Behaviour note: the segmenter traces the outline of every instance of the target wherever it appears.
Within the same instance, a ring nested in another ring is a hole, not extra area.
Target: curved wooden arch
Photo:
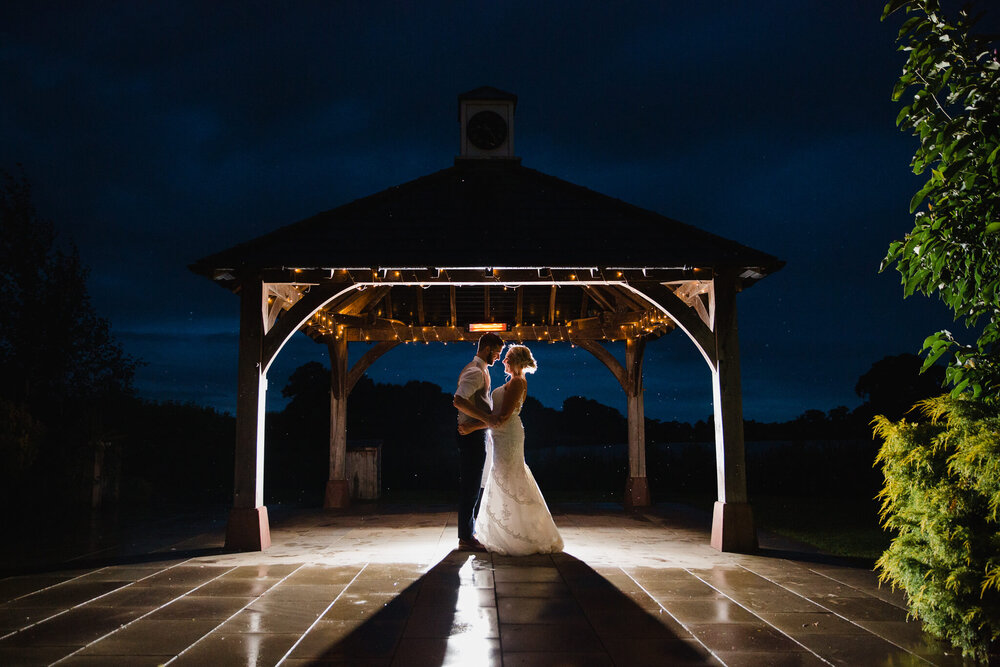
[[[629,387],[628,375],[625,369],[611,353],[601,345],[595,341],[586,339],[575,339],[571,338],[570,342],[589,352],[606,366],[611,372],[624,390],[628,395]]]
[[[668,288],[657,282],[620,283],[622,287],[626,288],[637,294],[663,312],[675,322],[677,326],[687,334],[712,370],[716,370],[717,359],[718,359],[714,332],[703,322],[694,309],[687,305]]]
[[[352,367],[348,374],[346,386],[346,393],[349,395],[356,384],[364,374],[369,367],[379,358],[400,344],[400,341],[385,341],[377,344],[365,352]]]
[[[295,332],[318,310],[336,299],[346,296],[363,288],[353,283],[336,282],[313,285],[300,300],[278,318],[275,324],[264,336],[262,354],[262,369],[265,374],[279,352]]]

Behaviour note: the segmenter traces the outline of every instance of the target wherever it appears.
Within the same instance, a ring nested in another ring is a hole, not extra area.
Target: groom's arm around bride
[[[453,405],[458,411],[458,424],[465,427],[465,433],[490,426],[492,419],[492,407],[490,397],[490,381],[488,368],[499,358],[504,346],[502,339],[495,334],[486,334],[480,338],[477,353],[472,362],[465,366],[460,375],[457,389],[453,398]]]

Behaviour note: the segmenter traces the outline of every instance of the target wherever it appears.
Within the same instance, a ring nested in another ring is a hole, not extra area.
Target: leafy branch
[[[986,320],[974,344],[961,344],[949,331],[940,331],[924,339],[925,368],[949,354],[946,380],[955,396],[964,392],[992,400],[1000,397],[1000,243],[1000,164],[1000,62],[997,57],[996,38],[974,33],[980,16],[970,16],[968,5],[952,20],[945,19],[938,0],[893,0],[884,7],[883,19],[902,9],[907,16],[898,33],[899,49],[909,55],[891,97],[897,102],[912,90],[912,103],[903,106],[896,119],[897,126],[920,139],[910,166],[917,175],[929,170],[931,176],[910,200],[910,212],[914,214],[914,228],[901,240],[891,243],[880,271],[894,264],[901,275],[905,297],[917,292],[937,296],[949,306],[956,320],[971,328]]]

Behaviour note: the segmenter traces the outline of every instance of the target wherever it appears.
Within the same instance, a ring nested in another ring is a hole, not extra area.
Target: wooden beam
[[[350,299],[339,305],[336,311],[338,314],[353,315],[358,315],[362,313],[367,312],[386,296],[391,288],[387,286],[378,286],[376,287],[370,287],[352,294]]]
[[[599,285],[594,287],[594,291],[604,296],[606,302],[610,305],[609,310],[613,312],[622,312],[628,310],[628,305],[622,297],[620,292],[610,285]]]
[[[710,329],[714,327],[714,304],[711,309],[711,314],[705,304],[701,295],[696,295],[685,301],[694,309],[702,320]],[[710,294],[708,299],[712,300],[713,298]]]
[[[400,341],[385,341],[379,343],[368,349],[365,353],[353,366],[348,374],[346,389],[348,396],[358,381],[365,373],[368,368],[379,358],[386,353],[400,344]]]
[[[637,298],[630,291],[619,286],[608,286],[605,290],[610,291],[615,294],[616,304],[621,308],[636,310],[646,310],[648,307],[644,299]]]
[[[648,482],[646,474],[644,418],[644,405],[642,379],[642,367],[645,344],[645,339],[641,337],[629,337],[626,341],[627,407],[629,476],[624,503],[627,508],[646,506],[650,505]]]
[[[372,325],[369,317],[362,315],[345,315],[335,314],[329,318],[332,326],[342,325],[346,327],[352,327],[361,328]],[[377,321],[382,321],[389,322],[393,320],[379,318]]]
[[[599,326],[603,323],[607,326],[607,321],[598,316],[568,321],[566,324],[567,328],[582,329],[591,326]]]
[[[261,269],[259,275],[265,282],[276,283],[319,284],[333,280],[357,283],[406,284],[444,284],[469,285],[490,283],[495,285],[530,284],[551,284],[553,280],[568,282],[593,280],[603,282],[650,280],[662,282],[711,278],[713,270],[706,268],[671,267],[655,268],[615,268],[590,266],[573,268],[529,267],[491,270],[471,268],[455,268],[443,269],[434,267],[395,269],[377,267],[344,269],[340,268],[279,268]],[[238,285],[232,278],[236,269],[220,267],[215,270],[217,281],[228,286]],[[745,267],[756,270],[763,275],[773,272],[773,267]]]
[[[486,285],[483,289],[484,293],[484,321],[491,321],[490,302],[490,287]]]
[[[568,321],[564,324],[574,331],[607,329],[612,327],[629,326],[643,327],[651,323],[656,323],[656,329],[648,334],[652,335],[659,329],[661,335],[677,327],[671,318],[664,316],[659,310],[650,309],[645,311],[627,311],[620,313],[604,313],[600,315]]]
[[[456,294],[456,287],[450,284],[449,289],[450,311],[450,323],[452,327],[457,326],[457,317]]]
[[[265,317],[265,334],[271,329],[281,312],[290,308],[301,299],[303,295],[298,286],[289,284],[263,283],[264,294],[268,301]]]
[[[515,318],[514,326],[520,326],[524,324],[523,309],[523,300],[524,294],[523,287],[515,287],[516,295]]]
[[[362,291],[348,294],[341,299],[329,305],[324,309],[325,315],[318,311],[309,316],[319,321],[326,316],[330,321],[328,325],[320,324],[314,325],[311,329],[307,327],[303,328],[312,338],[323,341],[329,333],[328,329],[338,324],[353,327],[361,327],[372,326],[377,322],[391,322],[391,318],[374,318],[371,310],[382,300],[389,297],[390,287],[381,286]]]
[[[394,315],[393,311],[392,294],[391,288],[385,295],[383,299],[385,314],[385,319],[393,319]]]
[[[656,311],[626,311],[622,313],[603,313],[599,316],[573,320],[560,325],[515,325],[509,330],[513,336],[514,332],[524,340],[555,340],[573,338],[604,340],[623,340],[629,335],[637,334],[656,338],[675,327],[673,320]],[[351,342],[395,340],[402,342],[419,341],[436,341],[447,342],[464,340],[470,336],[464,328],[445,326],[417,326],[394,320],[361,316],[334,315],[325,321],[319,320],[314,316],[313,325],[305,328],[304,332],[316,341],[325,343],[328,336],[343,328],[347,328],[347,334]],[[655,317],[662,320],[653,330],[649,331],[649,314],[655,312]]]
[[[263,503],[264,438],[266,395],[266,370],[263,363],[264,321],[266,302],[262,282],[255,276],[246,276],[241,280],[240,309],[240,329],[237,380],[238,384],[234,470],[234,499],[227,526],[226,547],[237,550],[256,551],[266,549],[270,544],[268,516]]]
[[[425,324],[425,317],[423,295],[423,288],[417,285],[416,290],[418,324],[423,325]]]
[[[464,328],[398,325],[394,327],[384,327],[361,329],[350,328],[346,331],[349,341],[354,342],[397,341],[402,342],[456,342],[477,340],[480,334],[470,333]],[[549,342],[569,341],[571,335],[576,335],[575,329],[571,333],[568,327],[543,325],[535,326],[527,325],[510,329],[503,337],[520,340],[533,340]],[[584,338],[602,338],[600,329],[583,334]],[[604,332],[609,340],[621,329],[617,328],[607,327]]]
[[[350,492],[346,469],[346,434],[348,363],[348,344],[346,336],[332,337],[328,340],[328,350],[331,364],[330,387],[329,459],[328,479],[324,499],[324,508],[342,508],[350,505]]]
[[[667,315],[687,334],[708,364],[714,371],[716,367],[716,342],[714,332],[708,328],[695,311],[681,300],[668,288],[658,282],[635,282],[628,285],[631,290],[648,301]]]
[[[550,291],[548,313],[548,318],[547,320],[549,325],[555,325],[555,309],[557,292],[558,288],[556,285],[551,285]]]
[[[634,312],[602,322],[600,318],[591,318],[586,322],[563,325],[527,325],[515,326],[508,330],[506,338],[528,341],[533,340],[549,342],[563,340],[623,340],[630,335],[639,335],[645,332],[640,324],[641,313]],[[351,342],[397,341],[402,342],[449,342],[475,340],[478,336],[470,333],[464,328],[441,326],[411,326],[379,319],[373,323],[367,322],[361,327],[351,327],[346,330],[346,334]],[[322,340],[323,336],[317,332],[309,332],[314,339]]]
[[[588,314],[588,305],[589,299],[588,294],[586,289],[581,289],[582,296],[581,299],[580,314],[580,318],[585,318]]]
[[[606,311],[615,312],[615,307],[613,303],[607,300],[600,290],[595,286],[587,286],[586,289],[592,298]]]
[[[268,303],[265,307],[266,313],[265,315],[264,328],[265,333],[271,329],[284,308],[285,303],[280,297],[272,296],[268,299]]]
[[[274,325],[264,338],[261,363],[265,373],[277,354],[291,336],[318,310],[334,301],[351,297],[357,288],[351,283],[331,282],[320,285],[313,285],[308,292],[294,305],[280,316]]]
[[[751,508],[748,504],[737,321],[736,298],[740,280],[733,274],[717,276],[714,284],[716,337],[716,363],[712,373],[718,494],[713,516],[712,546],[722,551],[750,552],[758,548]]]
[[[629,337],[626,342],[626,370],[628,381],[628,387],[625,393],[632,394],[639,394],[642,390],[642,368],[646,341],[644,337]]]
[[[624,391],[628,394],[628,385],[629,381],[627,371],[610,352],[596,341],[585,339],[580,339],[573,337],[571,342],[589,352],[606,366],[618,381]]]
[[[703,321],[711,330],[714,326],[714,310],[713,281],[705,280],[678,281],[669,285],[680,299],[696,310]]]

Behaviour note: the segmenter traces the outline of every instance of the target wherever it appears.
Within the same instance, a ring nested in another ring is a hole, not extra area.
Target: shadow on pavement
[[[393,664],[420,665],[465,664],[488,665],[523,658],[534,664],[674,664],[689,665],[714,664],[707,653],[690,640],[686,641],[674,630],[684,631],[666,614],[649,612],[582,561],[567,554],[540,555],[517,558],[454,551],[345,636],[335,619],[344,616],[359,599],[350,597],[350,588],[328,611],[302,642],[288,657],[309,664],[328,664],[340,661],[391,659]]]

